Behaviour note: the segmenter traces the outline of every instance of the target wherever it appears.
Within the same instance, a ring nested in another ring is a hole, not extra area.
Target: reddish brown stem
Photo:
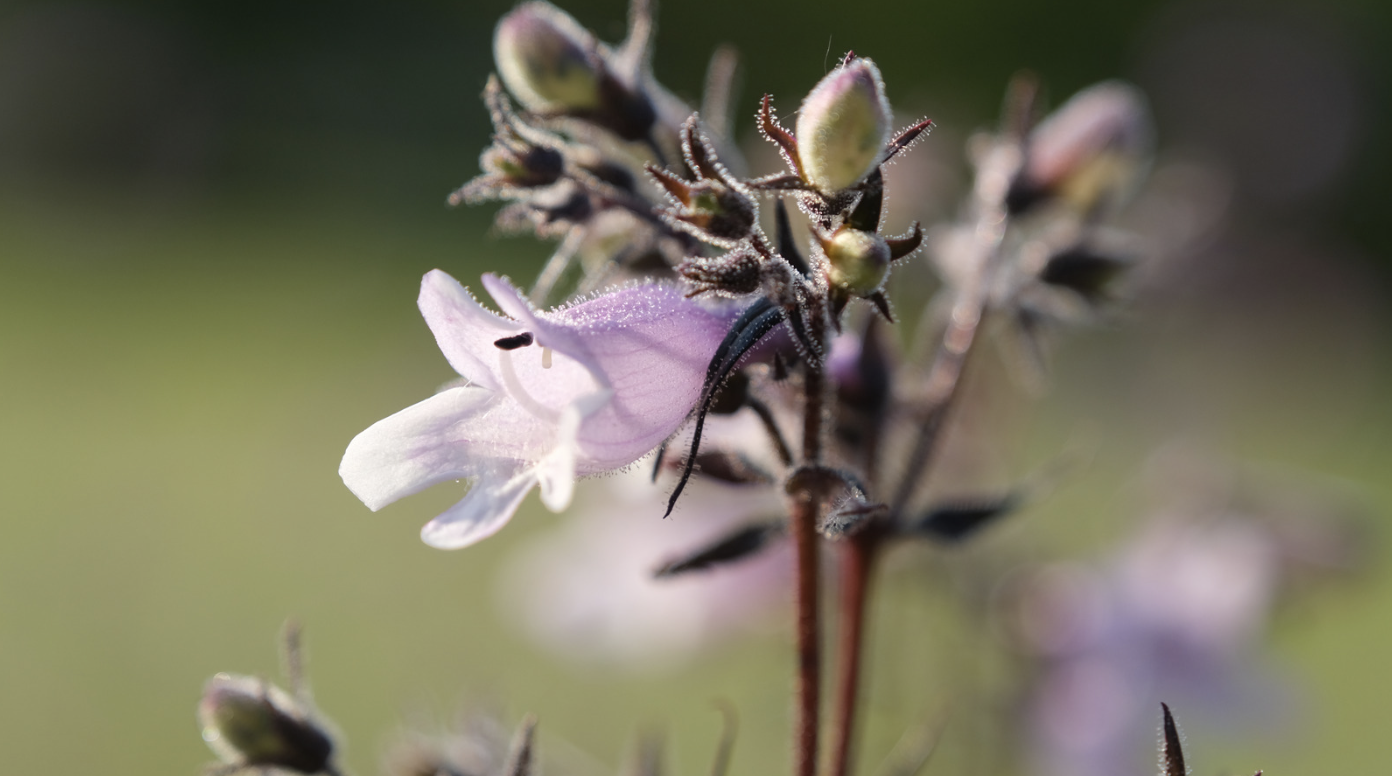
[[[820,629],[818,611],[818,539],[815,529],[820,506],[814,498],[797,499],[793,508],[792,521],[797,560],[796,627],[798,664],[796,693],[797,697],[794,726],[794,776],[815,776],[818,750],[820,694]]]
[[[838,645],[834,707],[834,723],[829,776],[847,776],[850,771],[856,727],[866,609],[877,542],[874,537],[863,533],[840,543],[840,617],[837,627]]]
[[[794,728],[794,776],[815,776],[819,751],[818,742],[820,717],[819,537],[816,531],[822,505],[820,493],[793,493],[791,515],[792,530],[797,560],[796,605],[797,671],[796,706]],[[826,389],[825,378],[820,362],[808,359],[804,372],[804,419],[801,457],[803,465],[814,466],[820,464],[824,405]],[[826,325],[822,310],[812,309],[809,322],[809,335],[819,344],[825,344]]]

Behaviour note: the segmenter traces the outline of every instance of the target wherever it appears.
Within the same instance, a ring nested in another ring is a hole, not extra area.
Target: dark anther
[[[510,351],[531,345],[534,341],[533,335],[529,332],[523,332],[516,335],[500,338],[494,342],[495,346],[501,350]]]

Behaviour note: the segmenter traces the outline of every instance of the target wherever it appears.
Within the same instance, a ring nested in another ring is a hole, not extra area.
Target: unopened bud
[[[891,111],[879,70],[869,59],[858,58],[826,75],[803,101],[796,124],[798,155],[804,179],[822,192],[834,192],[850,188],[865,178],[880,161],[891,132]]]
[[[660,168],[650,166],[649,171],[657,182],[670,194],[676,205],[667,211],[678,227],[707,242],[725,247],[731,247],[751,234],[757,219],[757,204],[746,192],[717,179],[704,179],[693,182],[685,181]]]
[[[502,176],[510,185],[529,188],[550,185],[560,179],[564,171],[564,160],[560,152],[554,149],[535,145],[524,145],[518,148],[495,144],[486,149],[481,158],[481,167]]]
[[[1028,137],[1025,166],[1010,193],[1008,203],[1016,213],[1045,198],[1057,197],[1082,212],[1088,212],[1127,193],[1137,178],[1151,143],[1152,133],[1145,99],[1136,88],[1118,81],[1108,81],[1090,87],[1076,94],[1037,126]]]
[[[199,705],[199,716],[204,740],[224,762],[243,767],[280,768],[305,774],[334,773],[331,761],[334,741],[311,717],[310,713],[282,690],[260,679],[222,673],[209,680]]]
[[[866,296],[878,290],[886,278],[891,261],[890,247],[884,238],[877,233],[844,227],[823,243],[830,266],[829,279],[833,285],[859,296]]]
[[[494,33],[494,54],[499,73],[507,88],[521,104],[529,110],[547,112],[573,112],[594,110],[600,106],[603,66],[598,54],[598,42],[574,18],[547,2],[530,2],[521,5],[502,18]]]

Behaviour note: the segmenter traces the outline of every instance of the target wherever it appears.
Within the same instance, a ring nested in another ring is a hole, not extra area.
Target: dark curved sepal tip
[[[910,530],[942,543],[957,543],[969,538],[996,519],[1017,508],[1020,500],[1017,495],[1012,494],[1004,497],[978,501],[956,502],[947,502],[932,507]]]
[[[866,298],[874,304],[878,312],[891,324],[896,323],[890,303],[886,295],[881,291],[876,291]]]
[[[696,421],[690,450],[685,460],[681,476],[669,500],[664,517],[669,516],[694,470],[705,421],[715,397],[722,385],[744,356],[766,335],[786,317],[784,311],[766,298],[760,298],[740,315],[716,351],[708,367],[705,381],[696,409]]]
[[[886,148],[885,158],[882,163],[889,161],[908,148],[917,140],[926,133],[935,125],[931,119],[926,118],[901,131],[899,135],[892,139]]]
[[[759,129],[765,138],[769,140],[779,147],[780,152],[791,169],[800,179],[804,176],[798,154],[798,145],[795,136],[782,127],[774,114],[771,102],[772,96],[766,93],[762,99],[759,111],[757,115]]]
[[[515,734],[510,746],[507,763],[503,773],[507,776],[531,776],[533,769],[533,744],[537,720],[534,715],[529,714],[524,718]]]
[[[1188,773],[1185,764],[1180,736],[1173,716],[1167,704],[1162,703],[1163,719],[1163,733],[1162,762],[1164,766],[1164,772],[1161,776],[1187,776]]]
[[[890,249],[891,261],[898,261],[913,253],[921,246],[924,234],[920,223],[916,220],[911,226],[910,233],[904,237],[887,239],[886,242]]]
[[[738,527],[732,531],[718,537],[711,542],[691,552],[667,562],[654,571],[654,578],[669,578],[695,571],[700,571],[750,558],[768,547],[772,540],[782,535],[784,526],[778,522],[759,522]]]

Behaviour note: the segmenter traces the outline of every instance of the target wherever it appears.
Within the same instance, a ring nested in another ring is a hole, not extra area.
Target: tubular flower
[[[542,502],[553,511],[563,510],[571,499],[575,477],[623,468],[656,447],[682,424],[701,394],[707,367],[733,318],[685,298],[676,286],[654,284],[629,286],[550,313],[534,310],[519,290],[502,278],[484,274],[483,284],[507,318],[486,309],[448,274],[435,269],[424,277],[418,304],[445,357],[465,381],[370,426],[350,442],[339,471],[345,483],[372,511],[445,480],[473,479],[466,497],[422,528],[423,541],[442,550],[465,547],[493,534],[508,521],[532,486],[540,485]]]

